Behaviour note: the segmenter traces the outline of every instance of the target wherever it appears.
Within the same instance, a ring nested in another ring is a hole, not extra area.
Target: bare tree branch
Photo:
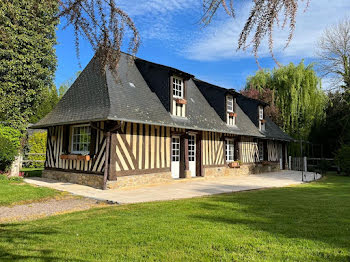
[[[323,75],[334,79],[337,83],[336,87],[344,89],[346,91],[350,91],[350,19],[346,18],[337,24],[330,27],[325,30],[321,38],[319,39],[318,44],[317,54],[319,58],[318,66]]]
[[[309,5],[310,0],[253,0],[254,5],[253,6],[238,39],[238,49],[246,50],[250,46],[252,45],[252,51],[258,64],[258,58],[259,48],[263,39],[268,36],[269,51],[272,57],[278,65],[277,59],[276,61],[273,50],[273,30],[275,25],[279,26],[279,16],[283,16],[283,23],[282,28],[285,28],[288,24],[289,32],[286,42],[285,48],[287,48],[293,37],[296,24],[296,17],[298,9],[298,2],[307,2],[304,12]],[[225,10],[230,16],[234,17],[233,2],[235,0],[203,0],[204,14],[201,21],[207,26],[211,22],[220,5],[222,5]],[[251,34],[253,39],[251,43],[247,43]],[[227,9],[227,1],[231,7],[231,11]]]
[[[84,36],[92,46],[101,62],[102,69],[107,65],[111,68],[115,68],[118,63],[123,42],[125,29],[126,27],[133,33],[129,45],[129,52],[133,55],[135,55],[138,49],[140,41],[139,34],[132,19],[122,10],[117,6],[115,0],[59,0],[60,6],[60,12],[57,18],[65,17],[67,21],[67,25],[73,25],[75,37],[75,43],[77,55],[79,59],[79,44],[80,36]]]

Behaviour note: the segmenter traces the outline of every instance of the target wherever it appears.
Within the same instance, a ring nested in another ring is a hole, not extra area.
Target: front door
[[[189,168],[192,177],[196,177],[196,136],[194,135],[189,135],[188,142],[188,152]]]
[[[172,158],[171,167],[172,177],[175,178],[180,178],[180,137],[176,136],[174,136],[173,138],[172,136],[172,141],[171,160]]]

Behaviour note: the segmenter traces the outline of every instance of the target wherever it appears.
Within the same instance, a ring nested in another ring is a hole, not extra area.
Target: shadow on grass
[[[57,255],[57,250],[53,250],[45,247],[45,243],[44,242],[40,248],[32,248],[31,249],[32,245],[23,246],[24,243],[35,242],[39,242],[42,236],[50,235],[54,235],[58,233],[58,232],[52,229],[48,230],[46,227],[41,230],[35,227],[36,230],[32,230],[28,229],[23,230],[23,226],[26,224],[0,224],[0,261],[22,261],[26,260],[37,261],[56,261],[60,260],[69,261],[84,261],[76,259],[72,260],[67,260],[67,258],[62,258],[57,256],[53,254],[55,252]],[[11,246],[11,248],[6,246],[6,245]]]
[[[320,241],[330,246],[350,250],[350,236],[349,232],[350,224],[350,177],[337,178],[335,182],[334,177],[329,177],[321,183],[311,183],[296,187],[279,188],[267,190],[261,190],[246,192],[235,194],[226,194],[214,196],[205,201],[197,203],[203,210],[210,211],[194,215],[190,215],[190,219],[194,219],[200,221],[207,221],[213,223],[221,223],[227,226],[243,225],[257,232],[262,231],[270,233],[277,238],[282,237],[292,238],[305,240]],[[344,257],[344,254],[339,254],[338,260],[340,258],[350,261],[350,256]],[[222,211],[227,209],[227,213]]]

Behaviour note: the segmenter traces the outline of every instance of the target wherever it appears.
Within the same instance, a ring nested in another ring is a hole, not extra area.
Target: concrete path
[[[117,189],[104,191],[86,186],[52,180],[41,178],[28,178],[23,181],[28,183],[51,188],[62,191],[66,191],[78,195],[103,201],[107,201],[120,204],[124,204],[146,202],[179,199],[197,197],[223,193],[226,193],[265,188],[276,187],[281,187],[298,184],[302,184],[301,177],[301,172],[295,171],[282,171],[280,172],[266,173],[254,175],[244,176],[212,178],[211,179],[195,178],[189,181],[177,182],[173,183],[127,190],[123,190]],[[320,178],[320,175],[313,173],[306,173],[304,180],[309,181]]]

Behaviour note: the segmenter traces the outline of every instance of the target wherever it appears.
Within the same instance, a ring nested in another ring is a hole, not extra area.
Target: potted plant
[[[187,100],[185,99],[176,99],[176,103],[179,104],[187,104]]]
[[[230,168],[239,168],[240,166],[240,161],[232,161],[234,162],[230,162],[229,165]]]

